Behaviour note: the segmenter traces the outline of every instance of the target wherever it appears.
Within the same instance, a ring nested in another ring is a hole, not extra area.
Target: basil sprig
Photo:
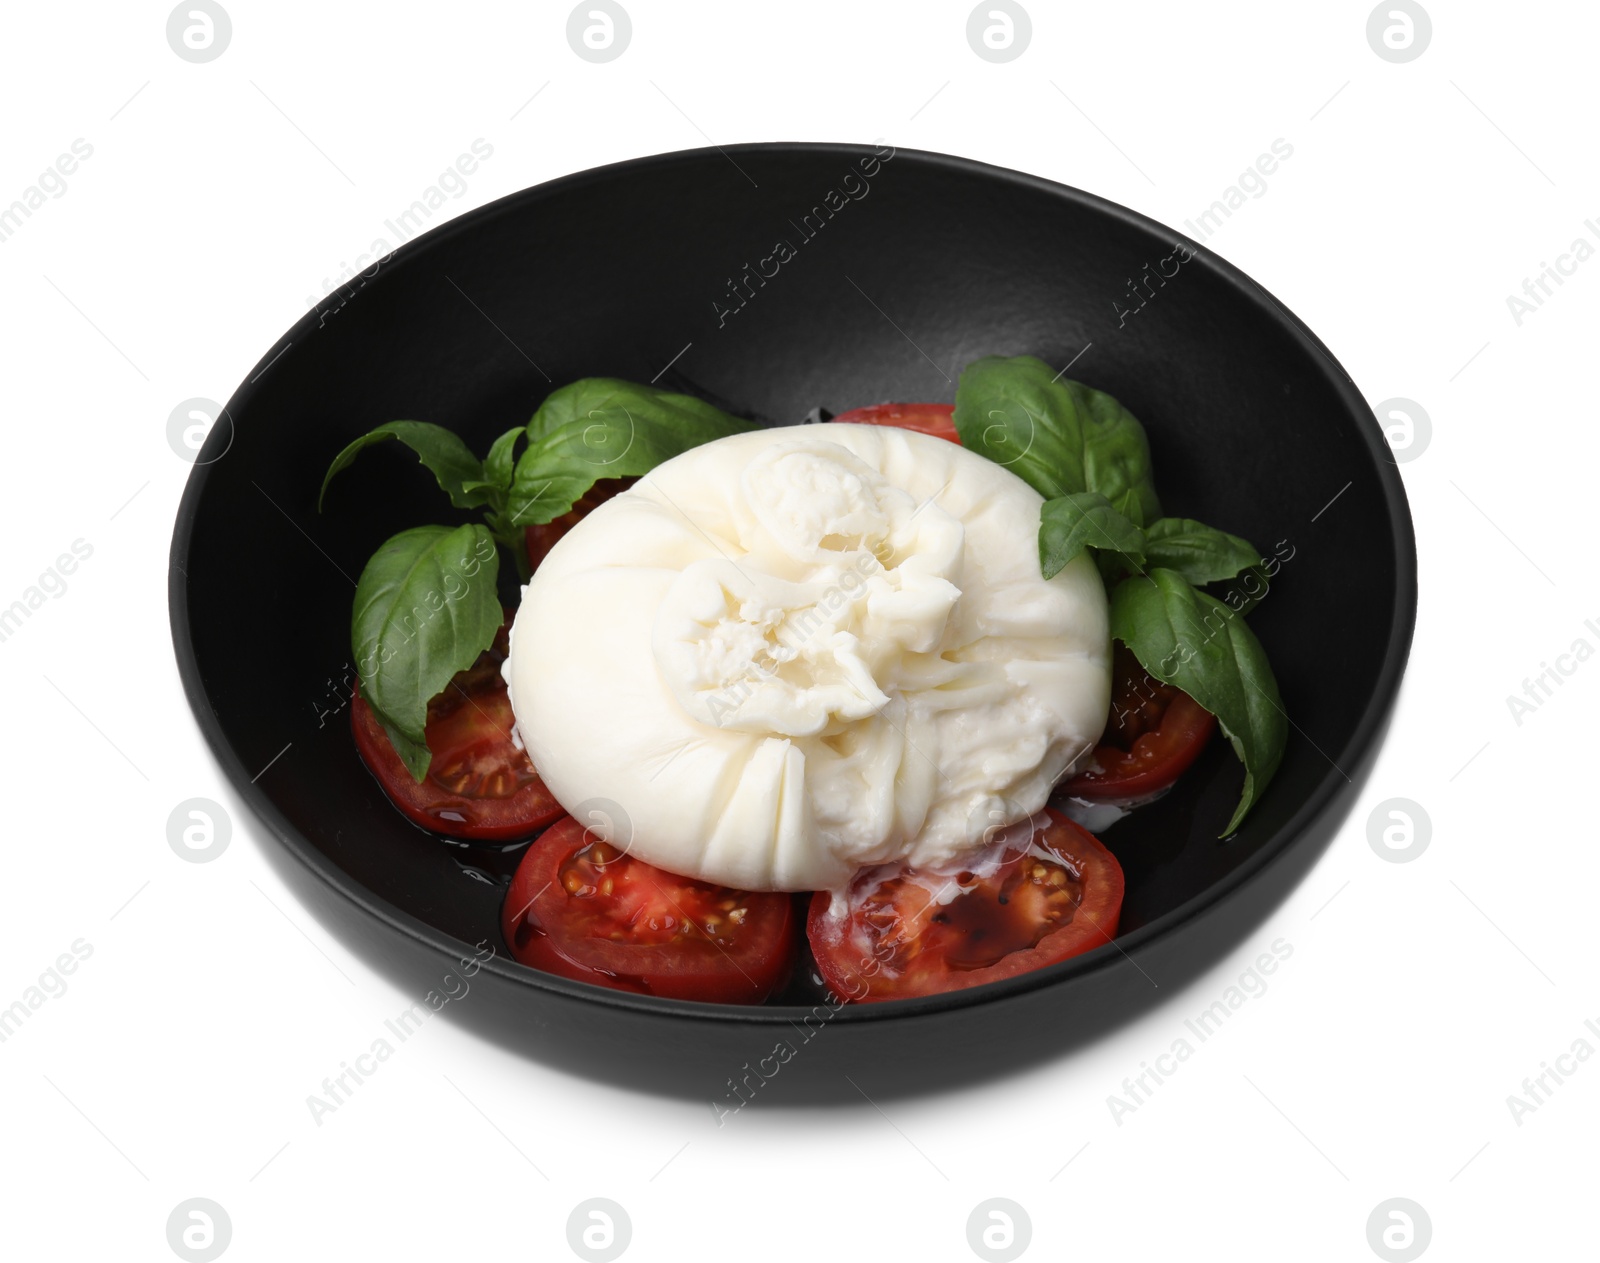
[[[1150,675],[1183,690],[1216,718],[1246,768],[1242,797],[1222,836],[1235,832],[1280,765],[1289,725],[1266,654],[1238,610],[1198,588],[1261,568],[1262,556],[1247,540],[1190,519],[1162,516],[1153,481],[1148,443],[1141,424],[1111,396],[1055,375],[1043,361],[1028,356],[983,358],[964,369],[957,387],[954,420],[963,445],[1006,466],[1044,496],[1038,538],[1041,573],[1048,579],[1090,549],[1109,588],[1112,637],[1123,642]]]
[[[322,484],[319,508],[333,478],[370,445],[396,439],[415,453],[456,508],[481,511],[484,523],[456,527],[422,526],[396,534],[376,551],[358,579],[352,619],[352,641],[364,700],[371,706],[415,780],[425,780],[430,758],[424,737],[428,703],[492,644],[503,617],[497,593],[498,545],[510,552],[524,581],[530,576],[524,533],[527,526],[547,523],[567,512],[599,479],[640,475],[689,448],[753,427],[698,399],[613,379],[583,379],[552,392],[529,421],[499,436],[481,461],[456,434],[435,424],[409,420],[384,423],[351,442],[333,459]]]

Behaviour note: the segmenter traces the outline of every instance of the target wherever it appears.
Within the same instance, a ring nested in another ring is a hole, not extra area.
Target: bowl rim
[[[1392,528],[1395,616],[1388,630],[1379,676],[1349,739],[1333,755],[1324,754],[1330,766],[1290,818],[1245,861],[1165,914],[1076,958],[986,985],[879,1004],[725,1005],[631,994],[565,979],[524,966],[497,951],[481,967],[511,984],[612,1009],[624,1009],[702,1023],[789,1027],[798,1018],[827,1008],[829,1024],[883,1023],[951,1010],[982,1007],[1118,967],[1133,955],[1207,913],[1281,859],[1328,808],[1350,780],[1343,771],[1371,750],[1395,701],[1409,656],[1417,610],[1416,532],[1397,463],[1364,396],[1322,341],[1267,289],[1211,250],[1161,222],[1097,195],[1039,176],[949,154],[892,147],[892,157],[908,158],[920,166],[1011,185],[1077,204],[1080,208],[1191,249],[1198,260],[1244,299],[1264,308],[1302,350],[1322,360],[1334,394],[1354,421],[1354,430],[1375,467]],[[234,410],[243,411],[258,393],[257,384],[286,352],[323,319],[322,313],[336,298],[342,300],[340,288],[313,306],[255,363],[222,410],[231,416],[229,427],[214,427],[193,467],[176,513],[167,580],[172,643],[186,698],[213,755],[233,788],[305,870],[348,903],[402,936],[448,959],[465,959],[473,947],[384,900],[341,869],[297,830],[253,780],[206,695],[189,622],[188,567],[190,546],[211,470],[222,453],[209,451],[230,431]],[[565,175],[496,198],[400,245],[379,262],[387,273],[462,233],[564,190],[669,167],[742,156],[831,155],[843,160],[882,155],[882,148],[846,142],[798,142],[785,140],[688,149],[640,156]]]

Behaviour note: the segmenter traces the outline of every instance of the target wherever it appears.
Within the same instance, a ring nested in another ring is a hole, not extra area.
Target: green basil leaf
[[[518,426],[499,437],[492,446],[483,464],[482,477],[463,481],[461,487],[464,494],[472,495],[481,492],[486,500],[492,524],[497,528],[501,525],[499,517],[512,481],[514,465],[514,450],[518,441],[526,435],[526,426]]]
[[[426,773],[426,759],[419,762],[415,747],[424,746],[428,702],[447,686],[453,674],[471,665],[491,643],[504,617],[496,589],[498,554],[492,534],[479,524],[456,527],[426,526],[401,532],[384,543],[368,562],[358,581],[352,619],[352,643],[363,696],[389,729],[410,741],[412,758],[398,741],[396,746],[419,782]]]
[[[420,783],[426,778],[432,760],[432,752],[425,742],[415,741],[389,723],[382,714],[374,711],[392,746],[414,779]]]
[[[1216,717],[1246,768],[1241,801],[1222,836],[1233,833],[1266,788],[1280,765],[1289,727],[1274,677],[1262,646],[1241,616],[1220,601],[1196,589],[1178,572],[1156,567],[1147,576],[1125,579],[1111,594],[1110,623],[1112,636],[1126,644],[1146,670],[1158,679],[1180,688]]]
[[[1042,507],[1038,541],[1041,569],[1044,578],[1050,579],[1088,547],[1121,555],[1137,568],[1145,561],[1145,537],[1143,532],[1103,496],[1094,492],[1082,492],[1045,501]]]
[[[1138,492],[1130,487],[1113,501],[1113,507],[1136,526],[1143,528],[1146,524],[1144,505]]]
[[[1160,517],[1160,509],[1152,479],[1148,443],[1141,424],[1111,396],[1069,380],[1058,380],[1048,365],[1033,357],[984,357],[965,367],[958,382],[954,419],[963,446],[1008,467],[1048,499],[1088,491],[1100,493],[1137,526]]]
[[[1269,593],[1275,568],[1270,573],[1266,565],[1254,565],[1247,567],[1231,580],[1227,581],[1212,594],[1239,614],[1249,615]]]
[[[535,443],[578,420],[586,420],[597,428],[586,454],[599,463],[617,459],[626,445],[630,417],[636,425],[685,435],[684,449],[730,434],[753,429],[755,425],[733,417],[698,398],[611,378],[584,378],[556,390],[544,400],[526,428],[530,443]],[[613,441],[621,444],[621,448],[607,448]]]
[[[546,399],[528,425],[529,446],[516,462],[507,504],[508,526],[517,527],[545,523],[570,510],[574,502],[599,479],[643,475],[668,458],[712,440],[756,428],[696,398],[613,379],[590,378],[559,389]]]
[[[480,483],[476,490],[467,488],[466,483],[483,479],[483,466],[457,435],[441,426],[419,421],[394,421],[379,426],[349,444],[337,455],[327,471],[319,497],[319,512],[328,486],[335,475],[348,466],[359,452],[370,445],[390,439],[398,439],[416,453],[422,464],[430,470],[456,507],[465,509],[478,507],[488,502],[488,496]]]
[[[513,478],[515,450],[518,440],[526,434],[526,426],[518,426],[508,431],[497,439],[491,447],[483,465],[485,484],[501,491],[509,490]]]
[[[1147,545],[1146,554],[1151,565],[1175,570],[1195,585],[1234,578],[1248,568],[1262,564],[1261,555],[1248,541],[1190,519],[1165,517],[1150,524],[1145,531]]]

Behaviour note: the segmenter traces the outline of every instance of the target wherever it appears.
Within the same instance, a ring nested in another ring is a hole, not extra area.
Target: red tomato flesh
[[[1098,802],[1142,799],[1170,787],[1201,753],[1216,728],[1215,718],[1184,692],[1149,675],[1126,646],[1117,643],[1113,654],[1113,697],[1107,729],[1092,754],[1089,768],[1060,787],[1065,794]]]
[[[568,978],[635,993],[722,1003],[759,1003],[788,981],[796,946],[791,897],[787,894],[742,892],[674,875],[632,857],[567,816],[536,840],[520,862],[502,910],[502,929],[513,956],[521,963]]]
[[[1093,836],[1057,812],[1048,811],[1000,832],[988,850],[970,860],[971,868],[946,875],[885,867],[859,875],[848,894],[848,914],[835,916],[829,891],[814,894],[808,916],[808,937],[821,974],[838,996],[861,1003],[929,995],[977,986],[1053,964],[1109,942],[1116,933],[1124,891],[1123,871],[1114,856]]]
[[[562,809],[537,775],[525,752],[514,745],[510,736],[514,717],[500,667],[508,655],[508,626],[503,624],[492,646],[429,703],[424,737],[433,757],[425,780],[418,783],[403,763],[374,711],[358,694],[352,701],[352,726],[358,751],[388,797],[410,819],[429,830],[458,838],[502,842],[525,838],[562,814]]]
[[[848,411],[833,418],[833,423],[849,423],[899,427],[942,438],[959,444],[960,440],[953,421],[953,404],[918,403],[884,403]]]
[[[531,569],[536,569],[556,543],[594,508],[637,482],[637,477],[599,479],[574,503],[571,510],[547,523],[527,526],[525,530],[525,541]]]

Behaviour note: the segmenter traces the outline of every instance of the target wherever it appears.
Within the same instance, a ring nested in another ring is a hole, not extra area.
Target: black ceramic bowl
[[[1405,664],[1415,613],[1415,546],[1402,485],[1372,413],[1327,349],[1268,294],[1223,261],[1142,216],[1073,189],[952,157],[831,145],[774,144],[664,155],[581,173],[506,198],[419,237],[307,315],[264,355],[211,433],[183,497],[171,552],[170,605],[177,659],[193,710],[226,774],[282,845],[270,850],[279,870],[330,930],[414,995],[457,993],[477,943],[496,950],[445,1012],[531,1055],[597,1078],[721,1102],[860,1099],[846,1075],[874,1098],[975,1079],[1051,1056],[1168,996],[1247,934],[1299,879],[1336,828],[1377,745]],[[365,456],[318,515],[317,490],[328,461],[350,438],[387,419],[422,418],[456,429],[476,451],[529,416],[552,385],[595,374],[673,385],[770,424],[884,400],[951,400],[959,367],[988,353],[1033,354],[1120,398],[1147,427],[1164,508],[1237,532],[1287,559],[1252,623],[1270,652],[1293,728],[1280,773],[1239,834],[1219,842],[1242,772],[1221,740],[1168,798],[1105,832],[1127,871],[1123,932],[1112,946],[1005,983],[943,996],[834,1011],[817,1003],[724,1007],[627,995],[539,974],[507,958],[497,919],[510,856],[447,844],[415,828],[390,806],[355,754],[342,701],[353,579],[378,543],[402,527],[455,519],[427,473],[392,443]]]

